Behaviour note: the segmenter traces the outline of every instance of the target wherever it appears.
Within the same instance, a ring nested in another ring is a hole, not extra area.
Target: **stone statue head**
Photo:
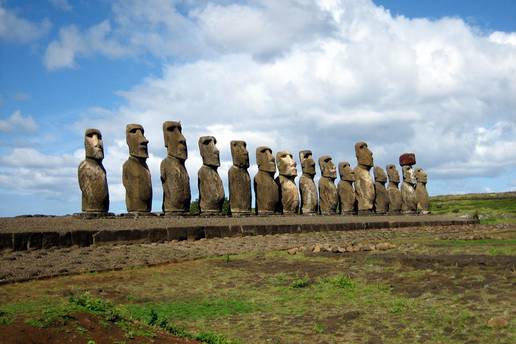
[[[103,146],[102,135],[98,129],[89,128],[91,129],[86,129],[85,134],[85,138],[84,142],[85,148],[85,154],[86,158],[88,158],[100,161],[104,158]]]
[[[355,150],[357,161],[359,165],[363,165],[368,167],[372,167],[373,165],[373,153],[370,151],[366,142],[357,142],[355,145]]]
[[[375,182],[378,182],[383,183],[387,182],[387,176],[384,170],[379,166],[375,166],[373,172]]]
[[[209,166],[216,167],[220,167],[220,162],[219,151],[216,146],[217,141],[215,137],[211,136],[203,136],[199,138],[198,144],[201,156],[203,160],[203,164]]]
[[[270,148],[265,146],[261,146],[256,149],[256,159],[259,170],[262,171],[271,173],[275,173],[276,172],[276,168],[275,159]]]
[[[234,165],[240,168],[248,168],[250,164],[249,161],[249,155],[246,146],[246,142],[244,141],[231,141],[230,143],[231,149],[231,153],[233,161],[233,165]]]
[[[289,152],[285,151],[281,151],[276,154],[276,161],[279,173],[281,175],[289,177],[293,177],[297,176],[297,164],[293,158],[293,155]]]
[[[416,168],[415,171],[415,177],[417,182],[423,183],[427,183],[427,173],[421,168]]]
[[[395,183],[399,183],[400,181],[400,176],[398,171],[395,165],[394,164],[390,164],[386,166],[387,173],[389,181]]]
[[[406,165],[402,167],[403,181],[413,185],[417,184],[416,183],[414,173],[414,171],[411,166],[407,165]]]
[[[144,131],[143,127],[139,124],[128,124],[126,127],[126,141],[128,145],[129,149],[130,156],[138,158],[148,158],[148,141],[144,135]]]
[[[319,161],[319,166],[321,170],[321,174],[322,176],[327,178],[336,179],[336,167],[331,157],[327,155],[324,155],[319,158],[318,163]]]
[[[312,177],[313,178],[314,177],[316,173],[315,164],[311,150],[303,150],[299,152],[299,158],[301,162],[302,172]]]
[[[340,162],[338,166],[340,176],[341,180],[354,182],[355,180],[355,176],[354,171],[351,167],[349,163],[350,162]]]
[[[188,156],[187,149],[186,140],[182,133],[182,127],[180,122],[172,121],[165,121],[163,124],[163,130],[165,146],[167,149],[167,154],[178,159],[186,160]]]

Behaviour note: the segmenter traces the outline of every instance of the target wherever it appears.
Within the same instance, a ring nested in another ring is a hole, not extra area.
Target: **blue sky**
[[[231,163],[228,143],[232,139],[246,139],[253,165],[255,146],[269,145],[274,151],[312,149],[315,155],[331,154],[336,161],[347,160],[354,164],[353,142],[366,139],[374,153],[375,163],[384,167],[405,151],[416,151],[419,165],[429,171],[429,193],[436,194],[516,190],[516,2],[507,0],[489,1],[302,0],[194,1],[189,0],[123,1],[90,1],[82,0],[20,1],[0,0],[0,216],[30,213],[69,214],[80,210],[80,193],[76,181],[76,169],[83,156],[83,134],[86,127],[97,127],[104,133],[106,157],[104,161],[109,177],[112,212],[124,212],[124,191],[121,185],[121,167],[127,156],[124,134],[125,123],[138,122],[145,126],[151,154],[149,161],[155,194],[153,208],[157,212],[162,204],[158,162],[166,155],[160,127],[163,120],[182,120],[190,154],[187,164],[195,198],[196,172],[201,165],[196,138],[207,133],[217,137],[223,163],[219,171],[224,178]]]

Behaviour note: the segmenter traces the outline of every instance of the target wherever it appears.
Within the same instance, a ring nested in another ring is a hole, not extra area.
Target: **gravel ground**
[[[479,236],[496,234],[498,232],[516,230],[516,225],[473,225],[418,227],[411,227],[395,229],[364,230],[273,235],[203,239],[196,241],[174,241],[163,243],[77,247],[58,249],[23,251],[0,251],[0,283],[5,283],[87,272],[115,270],[136,266],[148,266],[183,260],[188,260],[206,257],[249,252],[259,252],[290,249],[303,246],[309,249],[318,244],[320,247],[366,244],[378,244],[400,239],[410,239],[442,237],[447,239],[462,238],[466,235],[475,235]]]

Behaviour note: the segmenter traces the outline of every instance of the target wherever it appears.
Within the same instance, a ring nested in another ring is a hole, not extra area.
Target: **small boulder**
[[[509,322],[506,318],[502,317],[494,317],[490,319],[489,320],[487,324],[489,327],[497,329],[502,328],[504,328],[508,326]]]

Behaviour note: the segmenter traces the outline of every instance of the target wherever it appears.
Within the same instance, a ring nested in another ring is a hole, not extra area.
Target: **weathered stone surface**
[[[355,145],[355,150],[357,161],[357,165],[354,170],[355,178],[355,189],[358,214],[366,214],[372,212],[374,205],[375,194],[374,185],[370,172],[373,165],[373,154],[369,149],[367,143],[363,142],[357,142]]]
[[[391,214],[399,214],[401,211],[402,203],[402,199],[401,192],[399,189],[400,178],[399,173],[394,164],[390,164],[386,166],[389,183],[387,189],[389,196],[389,205],[388,212]]]
[[[232,166],[228,172],[229,194],[230,209],[232,216],[245,215],[249,215],[251,212],[251,204],[252,200],[251,189],[251,180],[247,169],[249,168],[249,155],[244,141],[231,141],[230,145],[233,162]]]
[[[203,160],[203,166],[199,169],[198,174],[199,206],[201,214],[221,214],[224,200],[224,190],[222,181],[217,171],[220,164],[219,151],[216,146],[216,139],[212,136],[201,136],[198,141],[200,154]]]
[[[144,135],[144,130],[142,126],[138,124],[128,124],[126,128],[126,139],[129,149],[129,159],[123,164],[123,184],[126,190],[126,201],[127,211],[131,213],[147,213],[151,211],[152,203],[152,194],[151,175],[148,167],[146,163],[148,156],[148,142]]]
[[[276,179],[280,193],[280,204],[282,213],[288,215],[297,214],[299,210],[299,196],[298,189],[295,183],[295,178],[297,175],[297,165],[291,153],[286,151],[281,151],[276,154],[276,161],[279,173],[279,175]]]
[[[415,187],[416,183],[412,166],[403,166],[402,169],[403,178],[403,182],[401,187],[402,201],[402,213],[407,214],[414,214],[417,209],[417,203],[415,193]]]
[[[339,170],[340,180],[338,184],[338,195],[340,207],[340,213],[344,215],[351,215],[355,213],[355,202],[356,204],[355,191],[353,185],[355,178],[354,171],[350,166],[349,162],[340,162],[339,165]]]
[[[414,153],[403,153],[399,158],[399,162],[400,166],[411,166],[416,164],[416,158]]]
[[[319,180],[319,206],[321,215],[329,215],[336,214],[337,209],[338,205],[338,197],[337,188],[334,182],[336,178],[336,168],[331,157],[327,155],[319,157],[319,165],[321,172],[321,177]]]
[[[190,181],[188,173],[185,167],[185,161],[187,158],[187,147],[186,140],[182,133],[182,127],[180,122],[170,121],[163,122],[164,143],[167,150],[167,157],[161,163],[160,171],[163,190],[163,200],[162,209],[165,214],[184,214],[189,213],[191,198]]]
[[[374,209],[377,214],[383,214],[387,213],[389,205],[389,195],[385,185],[387,181],[387,176],[382,168],[378,166],[374,167],[375,190],[375,194]]]
[[[259,215],[263,215],[272,214],[278,212],[280,207],[279,204],[280,200],[279,187],[275,181],[274,176],[276,169],[275,159],[270,148],[265,146],[261,146],[256,149],[256,159],[259,171],[254,178],[255,201],[256,213]]]
[[[102,161],[104,157],[102,135],[98,129],[86,129],[85,134],[85,160],[81,162],[78,168],[78,178],[79,184],[82,194],[82,211],[88,213],[107,213],[109,209],[109,194],[105,168],[103,166]]]
[[[429,204],[429,197],[426,186],[427,182],[427,173],[421,168],[416,168],[415,173],[416,183],[415,194],[417,205],[417,212],[421,214],[426,214],[430,213]]]
[[[302,175],[299,181],[299,189],[301,197],[301,213],[305,215],[313,215],[317,214],[318,206],[318,198],[317,189],[314,181],[314,177],[316,173],[315,162],[313,158],[312,151],[308,150],[304,150],[299,152],[299,156],[301,164],[302,170]]]

